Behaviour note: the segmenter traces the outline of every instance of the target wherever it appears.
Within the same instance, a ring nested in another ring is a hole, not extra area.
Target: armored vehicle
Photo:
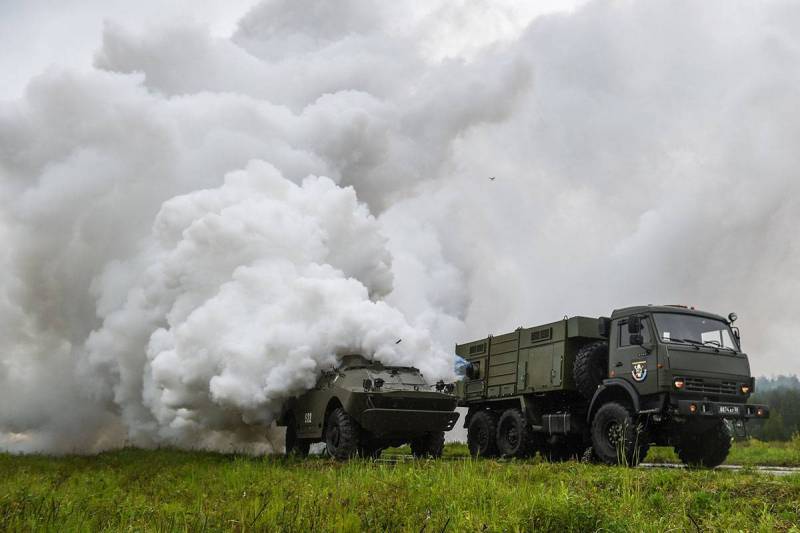
[[[311,443],[324,441],[327,455],[342,460],[355,456],[378,457],[383,449],[408,443],[416,457],[440,457],[444,443],[444,432],[453,428],[459,416],[455,409],[458,401],[454,394],[454,385],[440,382],[433,386],[428,385],[417,368],[386,366],[358,355],[343,356],[340,367],[324,373],[313,389],[287,403],[278,422],[278,426],[286,426],[286,454],[308,455]]]
[[[644,458],[651,444],[673,446],[681,460],[689,466],[715,467],[725,461],[731,445],[731,429],[740,434],[745,431],[744,419],[769,417],[768,406],[746,403],[754,388],[747,355],[741,351],[739,330],[732,325],[737,316],[731,312],[728,318],[682,306],[640,306],[615,310],[610,317],[589,318],[579,316],[495,336],[490,336],[455,346],[457,354],[467,361],[465,378],[459,385],[460,405],[467,407],[468,446],[474,455],[524,457],[540,452],[546,459],[561,460],[582,455],[607,463],[635,465]]]

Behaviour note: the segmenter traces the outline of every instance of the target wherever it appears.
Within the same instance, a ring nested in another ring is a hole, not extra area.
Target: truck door
[[[644,346],[631,344],[628,328],[628,318],[620,318],[613,322],[609,348],[610,370],[614,376],[626,379],[638,390],[641,395],[657,393],[657,352],[654,341],[653,330],[650,317],[641,319],[642,329],[641,334],[644,340]],[[646,348],[650,348],[649,353]]]

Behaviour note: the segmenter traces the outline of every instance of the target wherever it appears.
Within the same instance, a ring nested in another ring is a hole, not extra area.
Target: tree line
[[[770,409],[770,417],[767,421],[752,422],[748,423],[748,429],[752,436],[764,441],[789,440],[793,434],[800,433],[800,381],[796,375],[780,375],[772,378],[762,377],[756,378],[755,392],[750,398],[749,403],[759,403],[768,405]]]

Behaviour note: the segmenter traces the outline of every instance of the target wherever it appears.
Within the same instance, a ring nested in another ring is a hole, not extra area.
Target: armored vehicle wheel
[[[723,419],[713,420],[706,428],[685,428],[678,438],[678,443],[675,447],[675,451],[683,463],[691,467],[698,467],[713,468],[723,463],[727,457],[731,447],[731,435]]]
[[[545,446],[542,450],[542,455],[545,460],[552,462],[561,462],[574,459],[581,460],[586,448],[582,439],[575,436],[570,436],[566,437],[554,437],[550,438]]]
[[[477,457],[495,457],[498,453],[496,440],[498,417],[496,413],[486,410],[482,410],[473,415],[468,428],[468,447],[472,456]]]
[[[295,454],[304,457],[308,455],[310,447],[310,441],[298,438],[296,432],[296,425],[294,419],[292,418],[287,421],[287,425],[285,441],[285,452],[287,456]]]
[[[607,464],[621,464],[629,466],[636,466],[645,457],[649,447],[649,443],[645,433],[629,408],[622,404],[615,402],[610,402],[601,406],[595,414],[591,428],[592,443],[594,452],[598,459]]]
[[[435,433],[427,434],[412,440],[410,443],[412,454],[417,458],[437,458],[441,457],[443,450],[445,437],[444,436],[444,432],[439,432]]]
[[[337,408],[332,411],[327,418],[324,436],[328,455],[338,460],[344,460],[355,456],[359,450],[359,428],[355,420],[341,408]]]
[[[497,433],[497,440],[498,450],[501,455],[505,457],[514,457],[521,458],[528,457],[535,453],[533,433],[525,416],[519,408],[512,408],[506,410],[499,419]]]
[[[600,341],[588,344],[579,349],[575,357],[573,368],[573,374],[577,389],[586,399],[591,399],[597,388],[607,376],[608,362],[608,344],[604,341]]]

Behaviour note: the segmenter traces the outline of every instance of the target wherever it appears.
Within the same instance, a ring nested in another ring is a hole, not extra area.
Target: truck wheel
[[[442,456],[444,445],[444,432],[436,432],[438,433],[427,434],[421,437],[416,438],[410,442],[411,451],[415,458],[438,458]]]
[[[475,414],[472,418],[469,424],[467,438],[469,451],[473,457],[496,457],[498,452],[496,439],[498,418],[496,413],[488,410],[482,410]]]
[[[649,447],[649,443],[645,433],[641,428],[630,409],[626,406],[616,402],[610,402],[601,406],[595,414],[591,427],[591,433],[593,449],[595,454],[599,460],[607,464],[621,464],[629,466],[636,466],[645,457]]]
[[[532,432],[525,416],[519,408],[507,409],[499,419],[497,433],[497,444],[499,453],[505,457],[514,457],[521,458],[528,457],[535,452]]]
[[[304,457],[308,455],[310,447],[310,441],[304,439],[300,439],[297,437],[295,420],[292,418],[287,421],[287,425],[285,441],[285,452],[287,456],[295,454]]]
[[[573,366],[573,374],[577,389],[586,399],[591,399],[597,388],[607,376],[608,362],[608,343],[604,341],[600,341],[588,344],[579,349],[576,354]]]
[[[731,447],[731,435],[723,420],[719,419],[714,421],[709,427],[700,431],[693,431],[689,428],[684,430],[679,436],[678,443],[675,447],[675,451],[683,463],[691,467],[698,467],[713,468],[723,463],[727,457]]]
[[[327,419],[324,436],[328,455],[338,460],[346,460],[356,455],[359,450],[359,429],[355,420],[341,408],[337,408],[330,413]]]

